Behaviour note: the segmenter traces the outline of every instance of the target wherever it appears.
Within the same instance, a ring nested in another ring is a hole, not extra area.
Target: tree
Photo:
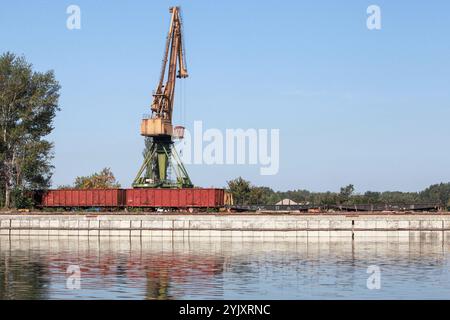
[[[364,202],[372,204],[376,204],[379,203],[380,196],[380,192],[379,192],[368,191],[364,193],[365,202],[364,200]]]
[[[120,188],[120,184],[116,181],[115,177],[110,168],[105,168],[97,173],[91,174],[93,175],[77,177],[74,183],[74,189],[101,189]]]
[[[236,204],[248,204],[249,194],[250,196],[251,187],[250,182],[245,180],[241,177],[239,177],[235,179],[227,182],[228,186],[229,189],[233,196],[233,198]]]
[[[49,187],[53,168],[51,164],[53,144],[43,138],[53,131],[53,120],[56,114],[60,109],[58,104],[60,85],[55,79],[53,71],[41,73],[32,70],[32,65],[27,62],[24,57],[19,57],[9,52],[0,56],[0,185],[3,196],[4,207],[9,208],[11,204],[11,194],[14,189],[23,192],[29,189],[44,189]]]
[[[351,184],[341,188],[340,190],[339,197],[341,203],[345,203],[348,202],[354,191],[354,186]]]
[[[256,204],[263,205],[270,204],[274,192],[271,188],[265,187],[250,187],[250,192],[248,196],[248,200],[249,204]]]
[[[446,207],[447,205],[450,201],[450,183],[439,183],[441,184],[436,184],[432,185],[421,192],[420,191],[419,197],[422,202],[429,203],[434,203],[438,204],[442,207]]]
[[[316,205],[331,205],[336,204],[340,201],[338,200],[339,196],[336,192],[332,192],[328,191],[327,192],[315,193],[313,195],[313,201],[310,202]]]
[[[415,204],[419,202],[418,199],[418,193],[411,192],[389,191],[385,191],[380,194],[379,202],[383,204]]]

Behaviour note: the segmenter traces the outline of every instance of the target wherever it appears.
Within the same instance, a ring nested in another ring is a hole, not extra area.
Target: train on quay
[[[192,212],[203,211],[217,211],[233,204],[232,195],[223,189],[215,188],[183,188],[179,189],[163,188],[135,188],[131,189],[63,189],[34,192],[33,197],[36,209],[52,209],[65,211],[78,210],[85,210],[92,209],[104,211],[138,210],[143,211],[155,211],[159,210]]]

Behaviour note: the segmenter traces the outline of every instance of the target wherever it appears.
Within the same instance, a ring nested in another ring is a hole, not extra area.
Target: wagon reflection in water
[[[99,298],[104,295],[106,299],[110,290],[112,298],[159,299],[175,299],[188,294],[190,283],[203,283],[202,288],[207,290],[208,284],[216,282],[210,279],[219,276],[223,273],[224,258],[220,256],[204,254],[195,254],[154,250],[155,248],[143,250],[137,246],[139,242],[130,242],[126,239],[84,239],[80,242],[77,236],[63,240],[59,239],[27,238],[12,238],[12,247],[8,248],[7,237],[0,237],[0,299],[47,299],[52,298],[49,291],[58,291],[58,298]],[[79,266],[81,290],[68,290],[67,285],[67,278],[72,275],[68,271],[68,266]],[[131,251],[122,250],[122,244]]]

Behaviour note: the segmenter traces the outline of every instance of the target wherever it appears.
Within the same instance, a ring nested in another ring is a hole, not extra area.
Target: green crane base
[[[152,138],[151,144],[145,156],[144,161],[132,185],[133,188],[192,188],[193,185],[186,170],[177,153],[172,140],[170,136],[157,136]],[[176,177],[176,180],[171,180],[169,176],[169,169],[174,169]]]

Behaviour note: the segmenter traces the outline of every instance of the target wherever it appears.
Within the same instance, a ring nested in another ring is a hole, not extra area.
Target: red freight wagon
[[[147,188],[137,189],[126,189],[126,207],[148,207],[171,208],[213,208],[222,207],[224,204],[224,189],[202,188],[168,189]]]
[[[73,189],[64,189],[62,190],[50,190],[43,194],[42,201],[42,205],[45,207],[123,207],[125,203],[125,190],[121,189],[87,189],[85,190],[81,189],[77,190]]]

